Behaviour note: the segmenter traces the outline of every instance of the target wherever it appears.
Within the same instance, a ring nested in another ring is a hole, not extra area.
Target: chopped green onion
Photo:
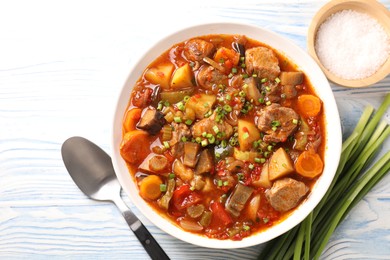
[[[184,135],[182,138],[181,136],[181,141],[184,142],[188,141],[187,140],[187,139]]]
[[[231,72],[234,74],[238,73],[237,72],[237,68],[233,67]]]
[[[277,77],[276,76],[275,81],[276,83],[280,83],[282,81]]]
[[[174,121],[177,123],[181,123],[182,121],[183,120],[179,117],[174,117]]]
[[[252,170],[254,169],[254,165],[253,164],[249,164],[248,168]]]
[[[298,124],[298,120],[297,119],[293,119],[292,122],[292,123],[297,125]]]
[[[187,102],[190,98],[190,96],[185,96],[183,99],[184,102]]]
[[[201,146],[204,147],[208,145],[208,141],[205,139],[201,141]]]
[[[268,106],[272,104],[272,102],[271,101],[267,101],[266,104]]]
[[[232,109],[230,105],[227,104],[223,106],[223,109],[227,112],[231,112],[232,110]]]
[[[243,134],[243,138],[244,140],[248,138],[249,138],[249,134],[250,133],[246,132]]]
[[[216,125],[213,126],[213,131],[217,134],[220,132],[218,126]]]
[[[192,120],[188,119],[185,121],[186,126],[187,125],[190,125],[194,122]]]
[[[249,231],[250,229],[250,227],[246,225],[243,225],[243,229],[246,231]]]
[[[218,187],[222,187],[223,183],[223,181],[222,180],[218,180],[217,185]]]
[[[264,83],[268,81],[268,79],[266,78],[262,78],[261,81],[261,83]]]
[[[211,116],[212,115],[212,111],[210,110],[206,113],[205,113],[204,117],[207,118]]]
[[[166,184],[160,184],[160,191],[162,192],[166,192],[167,188]]]
[[[166,149],[169,149],[170,147],[170,145],[168,141],[164,141],[163,144]]]
[[[174,179],[175,178],[175,174],[174,173],[170,173],[168,176],[169,179]]]
[[[177,107],[180,111],[184,111],[185,107],[183,103],[184,102],[179,102],[178,104],[177,102]]]

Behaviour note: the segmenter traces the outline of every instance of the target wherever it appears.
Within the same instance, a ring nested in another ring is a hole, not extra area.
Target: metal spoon
[[[131,229],[137,237],[149,255],[153,259],[169,259],[169,258],[154,238],[142,223],[126,205],[123,201],[120,195],[121,187],[116,177],[110,156],[92,142],[82,137],[71,137],[64,142],[61,150],[64,163],[70,175],[76,184],[86,195],[92,199],[100,201],[111,201],[116,204]]]

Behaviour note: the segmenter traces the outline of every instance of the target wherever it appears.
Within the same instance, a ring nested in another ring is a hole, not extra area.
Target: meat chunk
[[[233,216],[238,217],[243,209],[248,200],[252,194],[253,192],[253,188],[244,185],[240,183],[238,183],[235,188],[233,192],[226,202],[225,206],[226,210],[232,214]]]
[[[264,47],[257,47],[246,50],[245,55],[245,63],[247,70],[248,74],[253,74],[253,73],[257,74],[259,78],[266,78],[270,80],[274,80],[280,73],[280,69],[278,59],[275,54],[271,49]]]
[[[137,126],[137,127],[146,131],[150,134],[153,135],[157,134],[162,128],[166,121],[163,113],[153,108],[148,108],[143,114]]]
[[[259,112],[258,123],[258,129],[266,134],[263,139],[266,143],[275,142],[283,142],[287,140],[288,136],[292,133],[297,129],[299,116],[293,109],[285,107],[275,103],[274,103],[269,106],[267,106]]]
[[[217,122],[216,119],[216,114],[214,113],[211,117],[207,118],[205,118],[195,123],[192,127],[192,133],[193,137],[201,137],[204,132],[213,134],[215,132],[214,128],[218,128],[219,132],[223,133],[223,135],[219,136],[216,137],[217,140],[225,140],[229,138],[233,133],[233,128],[231,125],[224,121]]]
[[[207,65],[203,65],[198,72],[196,77],[198,85],[202,87],[208,89],[212,89],[214,85],[215,86],[219,84],[223,84],[227,85],[225,81],[227,81],[227,76],[220,71],[211,66]]]
[[[183,123],[172,123],[173,128],[174,126],[174,130],[172,133],[172,137],[170,141],[169,142],[170,147],[172,147],[171,151],[172,155],[176,158],[178,158],[182,156],[184,152],[184,143],[180,140],[184,137],[188,138],[191,136],[191,132],[187,125]]]
[[[203,174],[208,173],[212,171],[214,167],[214,163],[213,156],[210,150],[206,149],[205,148],[200,154],[198,162],[196,165],[195,172],[195,174]]]
[[[264,94],[265,92],[265,101],[275,102],[279,102],[281,98],[281,87],[278,83],[271,81],[269,81],[265,83],[267,84],[263,84],[261,89]]]
[[[298,204],[307,193],[310,189],[302,182],[298,181],[291,178],[286,178],[275,181],[270,189],[266,191],[266,197],[269,202],[274,209],[278,211],[283,212],[290,210],[297,206]]]
[[[212,43],[205,41],[201,39],[193,39],[191,40],[190,40],[185,44],[184,51],[186,58],[192,61],[200,61],[205,57],[211,56],[214,53],[215,49],[214,45]]]

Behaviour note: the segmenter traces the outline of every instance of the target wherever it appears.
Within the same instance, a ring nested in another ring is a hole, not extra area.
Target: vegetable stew
[[[315,93],[308,78],[293,62],[271,47],[242,35],[205,35],[176,44],[158,57],[149,65],[134,86],[123,122],[123,135],[120,152],[139,188],[140,196],[156,210],[187,231],[202,234],[212,238],[238,240],[265,229],[285,219],[306,197],[323,170],[323,161],[325,133],[322,102]]]

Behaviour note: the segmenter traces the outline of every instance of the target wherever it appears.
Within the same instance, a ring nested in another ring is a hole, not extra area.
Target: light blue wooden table
[[[148,259],[147,255],[114,206],[108,203],[99,203],[88,199],[73,183],[61,160],[60,148],[64,140],[77,134],[93,141],[109,152],[111,119],[117,95],[134,59],[154,42],[179,27],[202,21],[237,21],[264,27],[287,37],[306,50],[306,34],[312,17],[326,1],[287,0],[225,1],[200,0],[196,1],[26,1],[0,1],[0,259]],[[379,183],[349,215],[333,236],[322,259],[390,259],[390,175]],[[123,196],[128,204],[136,213],[172,259],[256,259],[261,249],[261,245],[243,249],[221,250],[202,248],[183,242],[164,233],[153,225]],[[388,77],[369,89],[354,90],[332,86],[340,112],[344,135],[350,133],[365,105],[370,104],[377,107],[385,93],[390,92],[390,78]],[[386,7],[390,8],[390,0],[381,0]],[[382,150],[389,150],[389,140]],[[390,119],[389,110],[386,117]]]

